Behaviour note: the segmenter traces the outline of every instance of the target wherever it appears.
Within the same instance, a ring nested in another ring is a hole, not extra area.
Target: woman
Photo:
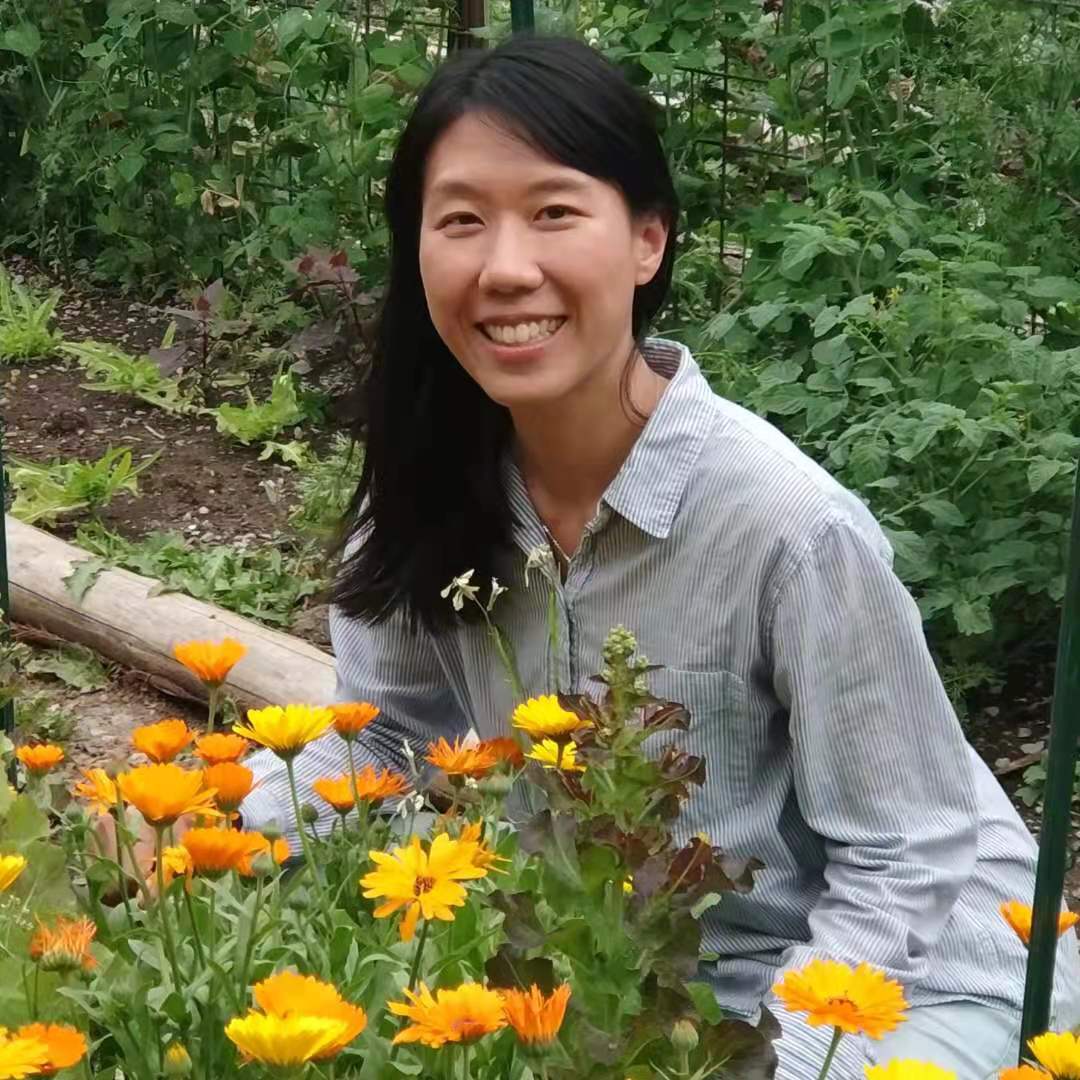
[[[728,896],[705,916],[703,973],[730,1011],[753,1017],[783,973],[817,956],[878,965],[903,983],[912,1007],[907,1024],[879,1043],[844,1040],[832,1076],[861,1079],[865,1062],[920,1056],[975,1079],[1016,1060],[1026,951],[997,913],[1002,899],[1032,896],[1035,846],[998,784],[965,742],[926,648],[916,607],[890,568],[889,544],[865,507],[768,424],[713,394],[685,348],[644,335],[669,290],[678,203],[647,102],[599,54],[571,40],[519,39],[443,66],[423,92],[397,149],[386,190],[392,261],[368,395],[366,466],[352,508],[352,543],[336,584],[331,626],[339,668],[338,699],[377,702],[383,714],[364,734],[365,761],[402,768],[404,739],[418,752],[436,736],[504,734],[513,701],[482,624],[456,615],[439,591],[466,568],[509,584],[494,613],[516,647],[526,692],[548,691],[546,589],[524,583],[525,555],[542,547],[557,560],[558,688],[586,690],[608,629],[624,622],[655,664],[654,691],[688,706],[694,721],[685,746],[707,757],[709,780],[680,819],[686,836],[703,829],[721,848],[765,862],[750,896]],[[816,1076],[830,1034],[781,1012],[780,1079]],[[285,778],[275,759],[263,755],[256,768],[264,780],[242,808],[247,825],[289,818]],[[1069,934],[1059,962],[1059,1023],[1080,1020],[1075,940]],[[301,783],[344,768],[336,740],[324,740],[296,759]]]

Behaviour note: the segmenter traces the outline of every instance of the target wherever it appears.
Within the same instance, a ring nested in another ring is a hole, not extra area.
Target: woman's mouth
[[[497,344],[506,347],[534,345],[551,337],[559,330],[566,321],[566,317],[557,317],[521,322],[516,324],[496,323],[479,323],[481,331],[488,339]]]

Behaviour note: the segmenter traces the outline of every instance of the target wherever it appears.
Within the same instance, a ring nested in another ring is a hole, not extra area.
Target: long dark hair
[[[364,393],[366,451],[361,479],[346,516],[339,547],[355,536],[362,541],[341,564],[329,596],[343,613],[376,623],[404,605],[412,621],[435,631],[453,621],[452,609],[438,594],[452,577],[474,567],[481,582],[498,572],[498,559],[511,543],[511,513],[500,481],[500,463],[512,432],[509,411],[491,400],[457,362],[437,333],[429,315],[419,268],[419,239],[425,166],[433,145],[455,120],[470,111],[492,116],[541,153],[556,162],[617,186],[633,214],[660,211],[670,229],[663,261],[652,281],[634,290],[631,333],[639,344],[668,294],[674,258],[679,203],[655,123],[656,106],[593,48],[570,38],[519,36],[492,50],[469,50],[441,66],[421,93],[398,144],[386,185],[385,203],[390,235],[390,275],[377,322],[372,364]]]

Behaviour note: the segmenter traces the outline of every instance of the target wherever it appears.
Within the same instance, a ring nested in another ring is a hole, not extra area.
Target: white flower
[[[451,583],[440,592],[440,596],[445,599],[452,596],[452,604],[455,611],[463,610],[465,599],[474,600],[479,590],[479,586],[470,584],[474,569],[469,569],[464,573],[452,579]]]
[[[402,750],[409,763],[410,770],[414,775],[416,772],[416,767],[415,754],[408,740],[407,739],[402,741]]]
[[[498,597],[509,590],[507,587],[500,585],[495,577],[492,577],[491,592],[487,606],[487,612],[491,612]]]
[[[526,561],[524,575],[526,587],[529,587],[529,570],[539,570],[544,577],[550,582],[554,581],[555,571],[555,561],[550,546],[542,544],[536,546],[529,551]]]
[[[475,778],[471,777],[465,777],[464,783],[466,788],[475,790],[479,788],[479,782]]]

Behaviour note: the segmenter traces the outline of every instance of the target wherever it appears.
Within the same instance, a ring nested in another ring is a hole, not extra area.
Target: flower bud
[[[251,862],[251,871],[253,876],[265,878],[273,876],[277,871],[277,865],[269,852],[263,851],[256,855]]]
[[[164,1058],[164,1075],[175,1080],[189,1076],[192,1071],[192,1062],[187,1050],[182,1043],[173,1043],[166,1051]]]
[[[484,795],[504,796],[510,791],[513,785],[513,778],[505,773],[492,772],[478,781],[478,790]]]
[[[687,1019],[681,1019],[674,1023],[670,1038],[673,1048],[680,1053],[691,1053],[698,1045],[699,1039],[697,1031],[693,1023]]]
[[[303,823],[308,825],[315,824],[319,819],[320,815],[318,809],[313,805],[309,803],[304,803],[301,807],[301,819]]]
[[[283,836],[283,832],[279,823],[276,818],[271,819],[260,827],[258,831],[269,841],[272,843]]]

